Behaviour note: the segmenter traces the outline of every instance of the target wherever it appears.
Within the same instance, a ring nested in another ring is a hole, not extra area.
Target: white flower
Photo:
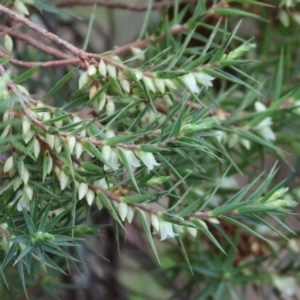
[[[33,196],[33,190],[30,186],[26,185],[23,187],[23,190],[28,199],[31,200]]]
[[[29,12],[25,4],[20,0],[15,0],[14,5],[14,7],[18,13],[19,12],[22,15],[29,15]]]
[[[164,94],[165,90],[165,83],[163,79],[158,78],[154,78],[154,83],[157,89],[163,94]]]
[[[22,134],[23,139],[26,144],[29,144],[27,143],[31,140],[35,133],[34,131],[30,129],[26,134]]]
[[[117,74],[117,71],[115,66],[108,64],[107,67],[107,71],[110,76],[110,77],[115,78],[116,78]]]
[[[75,152],[77,159],[79,159],[83,151],[83,145],[79,142],[77,142],[75,146]]]
[[[10,52],[12,51],[13,47],[13,41],[11,37],[7,34],[5,34],[4,39],[4,45],[6,49]]]
[[[115,150],[113,149],[109,146],[106,145],[102,147],[102,154],[103,156],[109,164],[109,166],[105,164],[104,166],[104,170],[106,171],[111,169],[116,170],[117,170],[119,166],[118,161],[118,156]]]
[[[144,51],[142,49],[134,47],[129,48],[131,49],[133,55],[137,56],[138,59],[144,61],[142,60],[146,60],[145,59]]]
[[[79,78],[78,84],[79,88],[80,89],[84,87],[88,82],[89,80],[89,76],[87,72],[83,72]]]
[[[270,126],[272,125],[272,121],[270,117],[267,117],[264,119],[258,124],[254,127],[254,130],[258,132],[265,140],[270,141],[275,140],[276,138],[275,134],[272,130]]]
[[[152,153],[151,152],[135,151],[135,153],[142,161],[145,164],[149,171],[154,169],[154,166],[158,166],[161,164],[157,162],[156,161]]]
[[[94,184],[95,186],[100,188],[109,189],[109,186],[108,186],[106,181],[105,178],[101,178],[103,179],[100,179],[94,182]]]
[[[79,184],[78,189],[78,199],[81,200],[86,194],[88,190],[88,186],[87,184],[82,182],[82,183]]]
[[[76,144],[76,140],[75,136],[68,136],[67,135],[66,140],[70,153],[72,153],[74,149]]]
[[[14,163],[13,158],[11,155],[5,162],[3,169],[3,170],[5,173],[10,171],[14,166]]]
[[[89,76],[94,76],[97,72],[97,70],[95,66],[93,65],[89,65],[88,70],[87,71]]]
[[[41,147],[39,141],[35,138],[33,142],[33,148],[32,146],[33,153],[35,157],[35,158],[39,158],[38,157],[41,151]]]
[[[127,216],[128,212],[128,205],[126,203],[122,202],[121,201],[118,207],[118,211],[121,219],[123,222]]]
[[[18,191],[16,196],[16,200],[14,201],[18,201],[17,208],[18,211],[22,211],[23,209],[24,208],[29,211],[30,209],[30,201],[29,199],[23,191]]]
[[[197,235],[197,229],[193,227],[187,227],[188,232],[194,237],[198,236]]]
[[[229,133],[227,137],[228,139],[228,147],[231,148],[239,141],[239,138],[237,134],[233,133]]]
[[[134,215],[134,209],[130,206],[128,206],[127,217],[128,224],[129,223],[131,223],[133,219]]]
[[[216,130],[215,132],[217,135],[215,136],[217,140],[221,143],[225,144],[227,143],[228,137],[227,133],[223,131]]]
[[[265,140],[270,141],[277,139],[274,133],[271,128],[272,123],[272,119],[270,117],[266,117],[258,124],[254,127],[254,131],[255,129]],[[255,110],[258,112],[263,112],[267,109],[265,105],[260,102],[256,101],[254,105],[255,105]]]
[[[273,284],[281,293],[282,297],[293,296],[295,293],[296,281],[294,277],[288,277],[290,276],[284,277],[273,276]]]
[[[86,199],[88,204],[91,205],[93,202],[95,198],[95,192],[93,190],[89,189],[86,194]]]
[[[170,90],[174,89],[175,90],[176,89],[176,85],[174,83],[171,79],[165,79],[164,82],[165,86],[169,88]]]
[[[52,150],[54,148],[55,140],[55,136],[47,133],[46,136],[46,141]]]
[[[27,134],[31,127],[31,124],[29,120],[25,115],[22,120],[22,132],[25,136]]]
[[[107,99],[106,108],[106,112],[108,116],[112,115],[115,111],[115,105],[114,101],[109,98]]]
[[[242,138],[240,138],[240,142],[245,148],[249,150],[251,146],[250,141],[246,139]]]
[[[158,216],[155,214],[151,214],[150,219],[151,219],[151,223],[154,229],[158,232],[159,232],[159,228],[161,226],[159,226],[160,224]]]
[[[14,191],[15,191],[19,188],[22,183],[22,181],[20,177],[17,177],[16,181],[14,182],[13,187]]]
[[[99,74],[102,75],[104,77],[106,77],[107,73],[107,67],[104,61],[102,60],[101,59],[98,66]]]
[[[195,93],[199,93],[200,90],[198,86],[194,76],[193,73],[189,73],[180,77],[185,84],[191,92]]]
[[[140,167],[141,165],[139,161],[135,156],[132,150],[124,149],[120,150],[123,152],[128,163],[133,167]]]
[[[205,86],[205,87],[209,87],[213,86],[212,82],[215,78],[205,73],[200,72],[198,73],[193,73],[194,76],[197,82]]]
[[[64,190],[67,186],[69,179],[69,177],[64,173],[65,172],[61,170],[58,177],[60,184],[61,190]]]
[[[254,103],[255,109],[257,112],[262,112],[266,111],[267,108],[266,107],[264,104],[258,101],[257,101]]]
[[[148,77],[144,76],[146,77],[143,77],[143,80],[146,87],[149,91],[155,92],[155,88],[152,78]]]
[[[168,237],[175,237],[175,234],[173,230],[172,224],[161,219],[160,218],[160,222],[159,226],[160,230],[161,240],[165,240]]]

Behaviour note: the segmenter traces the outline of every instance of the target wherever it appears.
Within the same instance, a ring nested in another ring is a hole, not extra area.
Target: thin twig
[[[94,5],[108,8],[113,9],[121,9],[141,12],[145,11],[148,9],[148,5],[141,4],[127,3],[116,3],[110,2],[103,0],[74,0],[72,1],[64,2],[56,4],[56,7],[62,7],[85,6],[89,6]],[[165,8],[174,6],[176,3],[176,1],[172,0],[168,1],[165,1],[152,4],[152,10],[160,10]],[[197,0],[179,0],[178,3],[180,5],[192,3],[196,3],[199,1]]]
[[[79,61],[80,62],[78,58],[68,59],[60,60],[56,60],[44,62],[33,62],[23,61],[12,58],[10,58],[10,63],[15,64],[13,65],[21,66],[27,68],[31,68],[36,66],[47,67],[52,67],[66,65],[78,65]],[[0,50],[0,57],[10,57],[4,53]]]
[[[29,45],[46,53],[62,59],[70,59],[71,57],[67,54],[51,46],[47,45],[43,42],[37,40],[26,34],[15,31],[15,26],[12,28],[7,27],[2,25],[0,25],[0,30],[1,30],[5,33],[10,33],[8,34],[12,36],[19,40],[24,41]],[[20,25],[22,24],[17,24]],[[0,35],[2,34],[1,32]]]

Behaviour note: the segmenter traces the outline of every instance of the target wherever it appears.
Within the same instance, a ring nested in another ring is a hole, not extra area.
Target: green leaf
[[[193,218],[190,218],[189,221],[197,228],[201,229],[201,230],[223,253],[226,254],[225,252],[219,243],[216,239],[211,233],[208,229],[207,226],[204,221]]]
[[[38,70],[39,70],[40,66],[35,66],[31,68],[18,77],[19,78],[14,79],[14,83],[16,84],[20,84],[22,82],[26,80],[30,77]]]
[[[141,210],[137,208],[136,207],[137,214],[138,216],[142,226],[147,238],[149,243],[156,258],[159,264],[160,264],[159,258],[157,253],[155,245],[151,234],[150,230],[145,213]]]
[[[124,227],[111,202],[107,197],[106,195],[101,192],[99,192],[98,191],[97,196],[103,205],[108,211],[113,218],[121,227],[121,228],[125,230]]]
[[[229,7],[231,8],[218,8],[213,10],[213,14],[216,15],[236,16],[243,17],[248,17],[257,19],[262,21],[266,21],[266,20],[258,15],[251,13],[247,12],[246,10],[242,10]]]
[[[85,50],[86,50],[91,36],[91,32],[93,25],[95,17],[95,14],[97,6],[98,5],[94,4],[91,15],[89,19],[89,24],[88,28],[84,42],[82,49]]]
[[[232,224],[237,226],[238,227],[243,229],[253,235],[269,243],[271,243],[268,240],[259,234],[258,233],[247,226],[229,217],[225,216],[220,216],[220,218]]]
[[[61,87],[62,88],[69,79],[72,78],[73,74],[78,70],[78,67],[73,69],[57,82],[43,98],[43,100],[47,99],[48,98],[58,91]]]

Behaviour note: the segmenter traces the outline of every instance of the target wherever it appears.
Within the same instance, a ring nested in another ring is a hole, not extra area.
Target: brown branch
[[[32,62],[22,61],[12,58],[10,58],[10,63],[15,64],[13,65],[21,66],[27,68],[31,68],[36,66],[47,67],[52,67],[66,65],[78,65],[79,61],[79,59],[75,58],[72,59],[56,60],[44,62]],[[0,57],[10,57],[4,53],[0,50]]]
[[[61,7],[84,6],[89,6],[93,5],[100,6],[112,9],[121,9],[141,12],[146,10],[148,9],[148,5],[142,5],[130,3],[115,3],[109,2],[105,0],[74,0],[72,1],[64,2],[56,4],[57,7]],[[174,6],[176,2],[177,1],[171,0],[167,1],[166,1],[155,3],[153,4],[151,9],[154,10],[158,10]],[[199,1],[197,0],[179,0],[178,3],[180,5],[192,3],[196,3]]]
[[[13,28],[9,28],[5,26],[1,25],[0,26],[0,30],[4,31],[4,33],[8,33],[12,36],[19,40],[26,42],[29,45],[46,53],[57,57],[63,59],[70,59],[70,56],[67,54],[44,43],[45,42],[38,41],[35,39],[26,34],[25,34],[15,31],[15,25]],[[22,24],[17,24],[20,25]],[[0,35],[2,34],[1,32]]]

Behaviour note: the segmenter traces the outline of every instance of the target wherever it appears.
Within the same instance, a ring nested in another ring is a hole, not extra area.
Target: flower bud
[[[121,219],[123,222],[127,216],[128,210],[128,205],[126,203],[122,202],[121,201],[118,207],[118,211]]]
[[[33,190],[30,186],[26,185],[25,185],[23,189],[24,193],[25,193],[29,200],[32,200],[33,194]]]
[[[187,231],[194,237],[196,237],[197,233],[197,229],[193,227],[187,227]]]
[[[99,74],[102,75],[104,77],[106,77],[107,73],[107,67],[104,61],[102,60],[101,59],[98,66]]]
[[[84,72],[84,74],[83,72],[79,78],[78,85],[79,85],[79,89],[82,89],[89,81],[89,77],[87,72]]]
[[[124,80],[120,80],[120,84],[122,88],[125,92],[130,93],[130,84],[128,80],[122,79]]]
[[[131,223],[133,219],[134,215],[134,209],[130,206],[128,206],[127,217],[128,224],[129,223]]]
[[[79,184],[78,191],[78,196],[79,200],[83,199],[86,194],[88,190],[88,186],[87,184],[82,182],[82,183]]]
[[[54,136],[54,147],[57,153],[60,153],[62,149],[62,146],[61,141],[59,136]]]
[[[46,136],[46,141],[50,148],[53,149],[55,144],[55,136],[47,133]]]
[[[106,112],[108,116],[112,115],[115,111],[115,106],[114,101],[109,98],[107,101],[106,108]]]
[[[146,77],[143,77],[143,80],[146,87],[149,91],[155,92],[155,86],[154,86],[152,78],[148,77],[144,76]]]
[[[18,176],[15,182],[14,181],[13,188],[15,192],[20,186],[21,186],[22,182],[21,178],[19,177]]]
[[[15,0],[14,3],[14,7],[18,13],[19,12],[22,15],[29,15],[29,12],[25,4],[20,0]]]
[[[51,156],[49,154],[49,160],[47,168],[47,174],[50,174],[52,170],[53,166],[53,161]]]
[[[43,112],[42,115],[42,119],[43,121],[47,121],[51,119],[51,115],[50,112]]]
[[[93,190],[89,189],[88,190],[86,194],[86,199],[88,204],[91,205],[93,202],[95,198],[95,194]]]
[[[29,119],[28,118],[24,116],[22,122],[22,131],[24,135],[26,135],[30,129],[31,124],[30,123]]]
[[[135,70],[134,73],[136,77],[136,78],[139,82],[143,77],[143,73],[141,71],[137,70]]]
[[[151,223],[154,229],[158,232],[159,232],[159,224],[160,224],[158,216],[155,214],[151,214],[150,220],[151,218]]]
[[[36,157],[34,158],[38,158],[38,157],[41,151],[41,147],[39,141],[35,138],[33,142],[33,148],[32,148],[34,156]]]
[[[193,73],[189,73],[180,77],[188,89],[193,93],[199,93],[200,91],[199,87],[198,86],[194,76]]]
[[[6,49],[10,52],[12,51],[13,47],[13,41],[11,37],[7,34],[5,34],[4,39],[4,45]]]
[[[89,76],[94,76],[97,72],[97,70],[95,66],[93,65],[89,65],[87,72]]]
[[[27,185],[29,178],[29,173],[27,169],[27,168],[24,167],[23,173],[22,173],[21,177],[24,184]]]
[[[145,59],[144,51],[142,49],[134,47],[129,48],[131,49],[133,55],[137,56],[139,60],[144,61]]]
[[[163,94],[165,93],[165,83],[163,79],[158,78],[154,78],[154,84],[159,91]]]
[[[164,82],[165,86],[169,88],[170,90],[174,90],[177,89],[175,84],[174,83],[171,79],[165,79]]]
[[[10,171],[14,166],[14,163],[13,158],[11,155],[5,162],[4,164],[3,171],[6,173]]]
[[[83,145],[79,142],[77,142],[75,146],[75,152],[77,159],[79,159],[83,151]]]
[[[59,179],[61,190],[63,190],[67,187],[69,179],[69,177],[64,173],[65,172],[61,170],[59,174],[58,181]]]
[[[67,136],[66,139],[66,143],[67,141],[68,148],[70,152],[71,153],[72,153],[74,149],[76,144],[76,140],[75,136]]]
[[[28,143],[32,138],[34,135],[35,134],[33,130],[30,129],[26,134],[22,134],[23,139],[26,145],[27,143],[28,145]]]
[[[115,66],[108,64],[107,67],[107,71],[110,76],[110,77],[115,78],[116,78],[117,74],[117,71]]]

